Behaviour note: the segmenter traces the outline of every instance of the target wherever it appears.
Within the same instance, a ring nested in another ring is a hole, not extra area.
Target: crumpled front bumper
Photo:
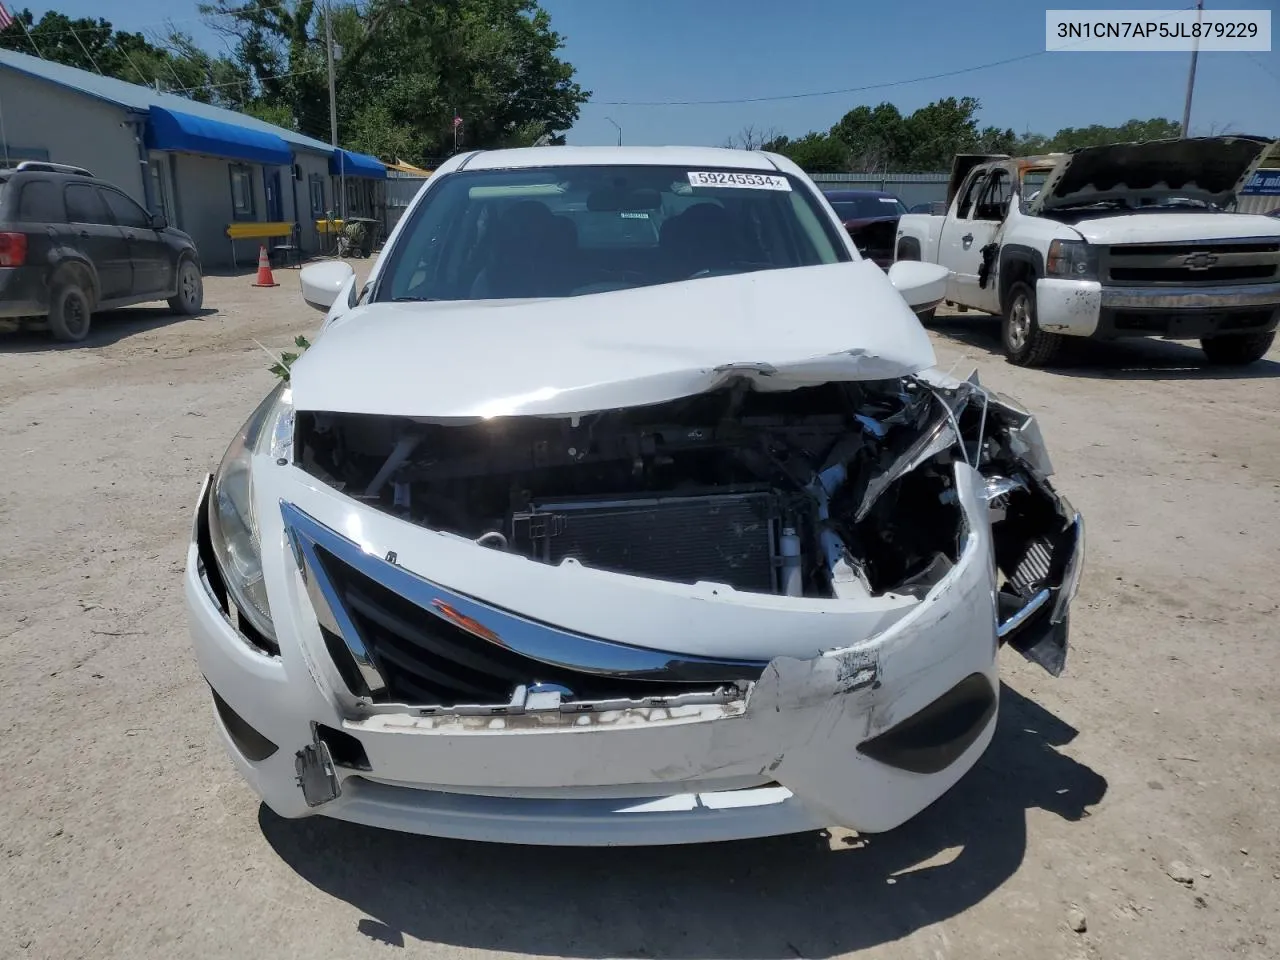
[[[278,657],[255,648],[232,625],[209,591],[196,543],[191,546],[185,582],[186,605],[199,665],[217,698],[219,730],[238,769],[275,812],[288,818],[314,814],[430,835],[522,843],[615,845],[693,842],[772,835],[837,825],[871,833],[902,824],[943,794],[975,763],[993,736],[998,691],[996,621],[991,533],[979,474],[958,464],[957,491],[970,527],[959,562],[928,596],[884,628],[815,655],[775,657],[744,695],[716,703],[571,712],[530,710],[507,716],[432,714],[406,709],[364,710],[346,688],[326,649],[304,583],[277,516],[263,522],[264,564],[280,650]],[[346,533],[358,532],[365,549],[380,556],[396,520],[344,501]],[[632,587],[632,608],[612,610],[618,620],[644,618],[647,600],[659,607],[647,581],[603,574]],[[700,623],[732,622],[754,598],[746,594],[715,600]],[[311,806],[299,783],[318,776],[337,795]],[[319,517],[336,494],[291,490]],[[287,487],[262,478],[259,503],[277,501]],[[845,616],[840,601],[822,601],[833,623]],[[769,597],[756,619],[793,598]],[[565,606],[582,605],[584,597],[565,591]],[[669,646],[670,636],[655,634],[654,647]],[[413,559],[402,550],[399,562],[412,569]]]

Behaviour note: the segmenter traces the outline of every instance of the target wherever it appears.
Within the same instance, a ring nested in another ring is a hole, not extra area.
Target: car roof
[[[831,190],[823,191],[825,196],[830,200],[850,200],[862,198],[887,198],[898,199],[895,195],[886,191],[859,189],[848,189],[844,190]]]
[[[469,170],[517,169],[556,166],[630,165],[635,166],[683,166],[691,169],[712,168],[729,168],[778,172],[780,168],[765,152],[706,147],[668,146],[644,147],[566,146],[548,146],[477,152],[462,160],[458,168]]]

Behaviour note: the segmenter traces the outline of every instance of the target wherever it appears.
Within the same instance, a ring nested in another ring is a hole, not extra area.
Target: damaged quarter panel
[[[871,833],[897,827],[941,796],[973,765],[991,740],[999,701],[998,652],[1006,644],[1056,675],[1065,665],[1069,608],[1081,571],[1083,524],[1050,482],[1053,467],[1034,417],[1012,400],[937,371],[928,337],[883,270],[860,258],[810,181],[785,157],[719,150],[559,148],[472,154],[446,163],[402,219],[357,303],[334,304],[323,332],[238,434],[200,494],[184,585],[189,626],[219,733],[235,766],[277,815],[327,817],[437,836],[550,845],[681,843],[777,835],[837,825]],[[310,297],[323,305],[339,276],[315,278]]]

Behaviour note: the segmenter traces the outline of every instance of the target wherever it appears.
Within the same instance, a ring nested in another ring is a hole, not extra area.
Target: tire
[[[49,330],[55,339],[65,342],[81,342],[87,337],[91,327],[92,299],[81,284],[80,276],[70,273],[65,273],[55,277],[51,298],[48,318]]]
[[[1007,294],[1002,323],[1002,343],[1005,355],[1009,362],[1017,366],[1040,367],[1050,364],[1060,353],[1065,339],[1062,335],[1049,333],[1041,330],[1036,319],[1035,289],[1025,282],[1019,281],[1012,284]]]
[[[1277,335],[1273,332],[1262,334],[1230,335],[1201,339],[1201,346],[1211,364],[1218,365],[1243,365],[1259,361],[1269,351]]]
[[[168,306],[173,312],[186,315],[194,315],[201,309],[203,301],[203,286],[202,277],[198,266],[191,257],[183,257],[179,263],[177,273],[177,293],[168,299]]]

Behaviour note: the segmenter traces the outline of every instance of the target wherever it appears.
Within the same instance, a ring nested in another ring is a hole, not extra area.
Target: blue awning
[[[291,165],[293,161],[292,151],[286,141],[275,134],[189,114],[151,106],[146,131],[146,144],[149,149],[166,150],[242,160],[271,165]]]
[[[341,174],[350,177],[357,177],[377,179],[385,179],[387,175],[386,166],[372,156],[335,148],[330,158],[329,165],[330,173],[336,176]]]

